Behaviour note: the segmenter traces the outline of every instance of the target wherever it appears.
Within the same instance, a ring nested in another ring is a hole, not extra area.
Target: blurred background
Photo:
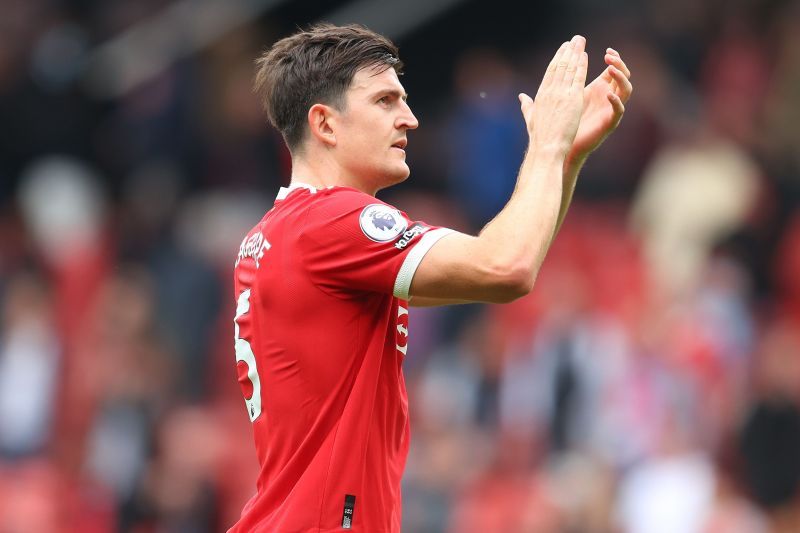
[[[621,127],[585,165],[571,211],[531,295],[510,305],[414,309],[405,371],[411,404],[413,442],[404,481],[404,532],[745,533],[800,532],[800,3],[775,0],[542,0],[524,5],[508,0],[303,1],[250,0],[0,0],[0,533],[213,532],[226,530],[254,490],[257,466],[251,431],[234,370],[232,269],[242,235],[260,219],[291,172],[288,154],[251,93],[253,60],[265,46],[313,21],[360,22],[396,40],[407,67],[403,82],[422,127],[409,135],[410,180],[380,195],[417,219],[476,233],[508,199],[527,139],[515,94],[534,94],[547,62],[560,43],[577,32],[587,36],[591,78],[601,72],[604,49],[613,45],[631,67],[635,89]]]

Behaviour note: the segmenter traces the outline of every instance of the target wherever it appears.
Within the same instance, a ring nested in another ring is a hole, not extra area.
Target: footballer
[[[377,192],[407,179],[406,151],[412,131],[419,126],[398,76],[403,71],[397,47],[386,38],[359,25],[319,24],[276,42],[257,61],[256,88],[271,123],[282,133],[292,157],[291,182],[279,191],[273,207],[243,239],[235,263],[235,349],[239,381],[252,425],[259,470],[256,492],[230,532],[311,533],[335,532],[398,533],[401,527],[401,481],[410,442],[408,403],[402,368],[407,349],[409,306],[473,302],[508,302],[529,293],[552,240],[566,213],[579,170],[588,156],[617,127],[632,89],[629,70],[616,50],[607,49],[604,72],[586,86],[587,59],[584,37],[576,36],[561,45],[549,65],[534,98],[520,93],[521,112],[530,139],[511,200],[476,237],[425,223],[375,198]]]

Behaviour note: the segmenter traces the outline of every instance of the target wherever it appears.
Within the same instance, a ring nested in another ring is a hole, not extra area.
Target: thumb
[[[522,111],[524,112],[526,108],[533,104],[533,101],[531,97],[524,93],[519,93],[518,97],[520,101]]]

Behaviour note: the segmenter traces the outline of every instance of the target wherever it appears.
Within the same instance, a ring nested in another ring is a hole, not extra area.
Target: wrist
[[[574,151],[569,151],[571,152],[567,153],[564,159],[564,167],[565,169],[578,167],[578,168],[582,167],[586,160],[588,159],[589,153],[578,153]]]
[[[528,158],[538,162],[553,163],[565,163],[570,148],[554,144],[553,145],[537,146],[531,145],[527,154]]]

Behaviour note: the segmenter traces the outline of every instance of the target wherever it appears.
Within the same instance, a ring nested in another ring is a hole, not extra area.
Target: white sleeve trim
[[[411,283],[414,275],[419,265],[424,257],[434,244],[443,237],[455,231],[447,228],[438,228],[438,229],[424,233],[420,240],[408,253],[398,273],[395,283],[393,293],[395,297],[405,300],[409,300],[409,292]]]

